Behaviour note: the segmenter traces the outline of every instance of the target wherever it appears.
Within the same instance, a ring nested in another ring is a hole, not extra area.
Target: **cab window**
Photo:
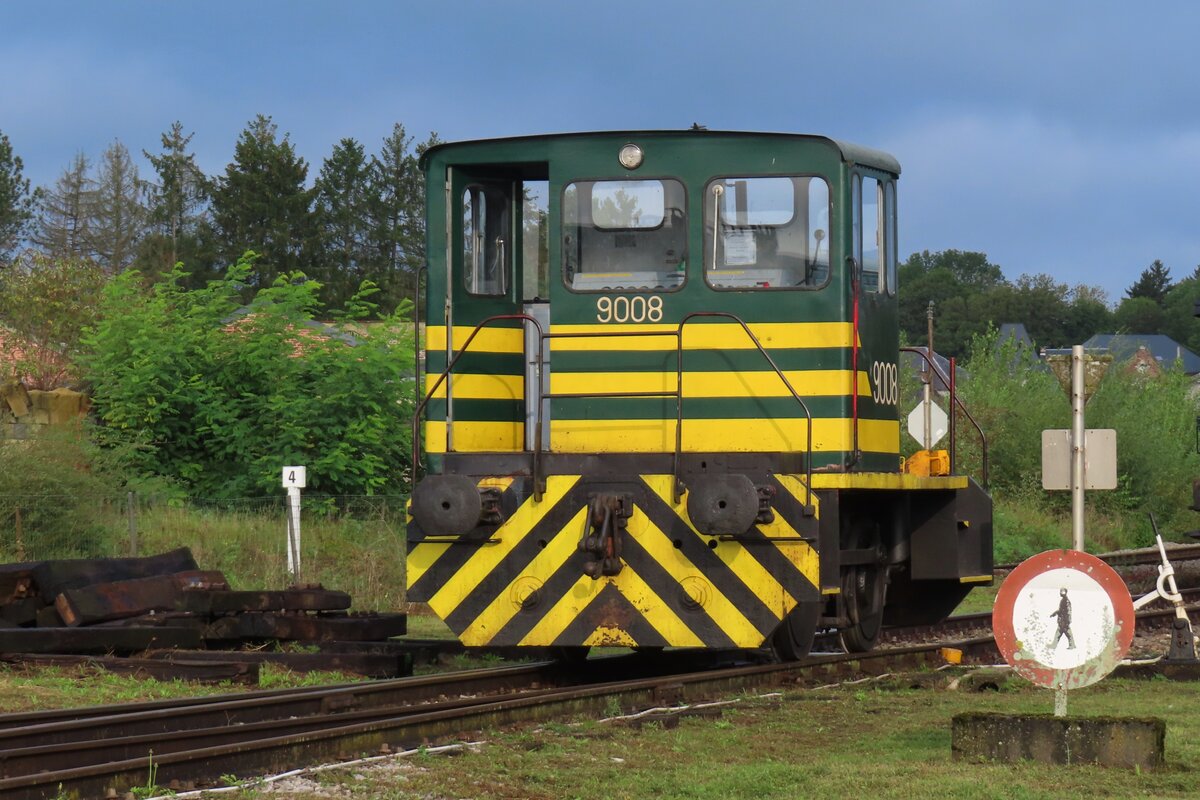
[[[828,184],[823,178],[810,176],[782,177],[725,177],[709,182],[705,192],[705,272],[708,283],[716,288],[738,289],[816,288],[824,285],[829,277],[829,242],[830,194]]]
[[[855,255],[860,267],[863,293],[877,293],[884,290],[880,277],[880,273],[884,246],[882,234],[882,188],[880,182],[872,177],[863,176],[855,178],[854,189],[854,239]]]
[[[465,188],[462,200],[463,220],[462,252],[467,291],[471,294],[501,296],[507,294],[511,260],[509,202],[504,192],[497,187],[474,185]]]
[[[575,181],[565,187],[562,206],[562,238],[564,279],[568,287],[576,291],[671,290],[682,286],[686,276],[687,218],[684,186],[679,181],[668,179],[647,180]]]
[[[885,186],[885,215],[886,241],[885,255],[886,269],[886,290],[889,295],[895,296],[897,292],[898,271],[897,264],[898,259],[896,185],[894,181],[888,181]]]

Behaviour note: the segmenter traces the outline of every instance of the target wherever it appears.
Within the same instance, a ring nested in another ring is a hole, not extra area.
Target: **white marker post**
[[[282,484],[288,494],[286,551],[288,570],[295,584],[299,584],[301,577],[300,548],[301,541],[300,528],[301,491],[306,485],[306,466],[285,466],[282,470]]]

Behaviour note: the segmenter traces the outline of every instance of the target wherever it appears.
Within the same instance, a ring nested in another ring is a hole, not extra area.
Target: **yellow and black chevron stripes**
[[[758,647],[797,601],[817,597],[818,555],[799,529],[815,537],[816,519],[802,515],[803,487],[794,477],[776,477],[775,522],[755,527],[738,542],[700,535],[686,518],[686,502],[672,505],[669,475],[647,475],[618,485],[594,486],[579,476],[551,476],[542,503],[527,498],[500,527],[484,539],[459,543],[411,541],[409,557],[409,601],[427,603],[467,645],[601,645]],[[588,498],[599,489],[625,492],[633,499],[633,512],[622,535],[622,569],[616,576],[593,579],[583,573],[586,556],[577,546],[588,531]]]

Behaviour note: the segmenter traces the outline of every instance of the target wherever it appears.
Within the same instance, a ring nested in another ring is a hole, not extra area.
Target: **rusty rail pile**
[[[401,649],[386,640],[407,630],[404,614],[350,614],[350,595],[316,586],[266,591],[233,591],[222,572],[201,570],[187,547],[162,554],[143,558],[56,560],[0,565],[0,659],[33,663],[72,664],[83,660],[107,668],[165,676],[254,681],[259,662],[276,661],[295,669],[341,669],[380,678],[408,674],[409,665]],[[301,643],[318,652],[292,653],[269,650],[222,652],[202,652],[291,642]],[[142,653],[144,659],[112,658]]]

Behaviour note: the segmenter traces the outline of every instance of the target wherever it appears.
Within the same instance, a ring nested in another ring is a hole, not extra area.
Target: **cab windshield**
[[[672,290],[684,284],[686,268],[687,224],[685,193],[682,183],[671,179],[580,181],[568,184],[564,190],[562,235],[564,278],[568,287],[576,291]]]

